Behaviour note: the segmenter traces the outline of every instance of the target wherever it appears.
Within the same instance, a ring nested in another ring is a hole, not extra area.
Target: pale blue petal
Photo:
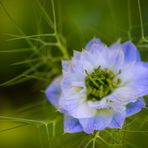
[[[113,117],[113,111],[108,109],[102,109],[98,110],[95,120],[94,125],[94,129],[97,130],[102,130],[108,126],[111,122]]]
[[[74,50],[73,57],[72,59],[76,59],[79,60],[81,56],[81,52]]]
[[[88,101],[88,105],[92,108],[98,109],[102,108],[106,108],[107,107],[107,103],[106,99],[103,98],[99,101]]]
[[[71,94],[69,89],[67,92],[69,94],[62,95],[60,98],[59,102],[60,108],[61,108],[67,111],[71,111],[76,109],[79,105],[81,100],[84,98],[83,95],[75,91],[75,95],[72,91]]]
[[[148,68],[148,62],[141,62],[141,63],[144,67]]]
[[[94,56],[88,52],[87,51],[83,51],[82,53],[81,60],[82,65],[84,70],[87,70],[88,73],[91,73],[94,69],[95,67],[96,69],[94,62],[95,64],[94,57]]]
[[[124,62],[124,55],[122,50],[121,49],[120,47],[115,53],[114,51],[114,56],[112,56],[112,62],[114,62],[113,71],[116,73],[120,73],[118,72],[122,69]]]
[[[115,50],[119,50],[117,49],[121,48],[122,45],[121,44],[120,40],[119,40],[110,46],[109,47],[110,50],[114,51]]]
[[[101,39],[95,38],[94,38],[90,41],[89,41],[85,47],[85,48],[88,52],[95,53],[96,51],[100,51],[103,50],[103,49],[105,45],[99,40]]]
[[[72,62],[73,70],[77,73],[83,74],[84,72],[83,66],[81,60],[80,61],[81,56],[81,52],[76,51],[75,50],[72,58]]]
[[[62,110],[66,110],[64,111],[69,112],[76,109],[79,104],[79,100],[77,99],[71,99],[70,97],[70,100],[63,100],[61,97],[60,99],[60,104],[59,102],[60,106],[61,111]],[[61,101],[61,99],[62,99],[62,100]]]
[[[140,63],[142,62],[140,62],[136,63],[126,64],[122,70],[121,74],[117,76],[121,78],[123,83],[128,83],[133,81],[133,79],[140,78],[142,78],[143,75],[147,74],[148,70],[148,68],[142,64]]]
[[[140,61],[140,55],[138,49],[136,47],[132,42],[128,41],[126,42],[122,45],[122,46],[125,57],[125,62],[135,62]]]
[[[82,126],[84,131],[89,134],[93,132],[95,130],[102,130],[106,128],[110,123],[112,121],[112,117],[113,113],[111,110],[105,109],[102,109],[98,110],[98,111],[94,117],[90,118],[85,118],[79,119],[80,123]]]
[[[48,99],[51,103],[53,105],[57,108],[58,108],[59,104],[59,100],[61,93],[61,77],[57,77],[57,78],[53,80],[46,90],[46,92],[45,93]]]
[[[69,133],[74,133],[82,131],[82,128],[80,124],[78,119],[72,117],[67,115],[64,115],[64,132]]]
[[[126,115],[129,116],[130,116],[139,112],[140,112],[143,107],[145,107],[145,102],[143,98],[139,98],[136,102],[132,103],[129,103],[126,107]]]
[[[81,81],[81,85],[83,83],[85,79],[85,75],[78,73],[72,72],[74,73],[70,72],[68,73],[63,74],[62,85],[62,90],[65,91],[67,90],[65,89],[68,89],[74,86],[75,86],[75,84],[79,82],[80,83]]]
[[[102,51],[97,52],[94,54],[89,52],[85,50],[83,51],[81,56],[81,60],[80,64],[84,65],[83,66],[84,71],[85,70],[87,70],[88,73],[92,73],[94,69],[98,68],[100,66],[103,68],[108,68],[109,64],[110,66],[110,62],[111,61],[105,60],[109,58],[109,53],[108,55],[109,49],[106,47],[104,47]]]
[[[68,61],[64,60],[66,61],[62,61],[62,68],[63,72],[73,71],[72,70],[72,68],[71,61],[67,60]]]
[[[108,127],[111,128],[121,128],[123,126],[125,118],[126,118],[126,112],[124,111],[122,112],[115,112],[113,116],[113,118],[111,122]]]
[[[141,62],[137,62],[139,63],[132,64],[125,67],[119,77],[121,78],[122,82],[122,86],[118,87],[114,93],[113,91],[113,95],[118,97],[119,98],[124,99],[131,99],[144,96],[144,95],[148,94],[148,67],[144,66]]]
[[[119,73],[119,69],[120,71],[123,67],[124,63],[124,54],[122,48],[122,46],[118,40],[117,42],[109,47],[109,52],[108,50],[109,54],[109,58],[108,59],[109,65],[108,67],[112,69],[115,73]]]
[[[86,102],[80,102],[82,103],[78,103],[80,104],[75,107],[77,108],[73,108],[75,109],[69,111],[69,115],[70,115],[75,118],[88,118],[93,117],[96,113],[96,109],[90,108]]]
[[[97,69],[100,65],[102,68],[109,68],[107,67],[111,64],[112,58],[111,56],[109,57],[109,50],[106,45],[105,45],[98,39],[94,39],[90,41],[86,47],[86,51],[85,49],[82,53],[81,60],[82,65],[83,63],[83,69],[86,69],[90,74],[96,67]],[[109,59],[110,57],[111,57],[110,62]]]
[[[85,118],[79,119],[79,121],[82,127],[84,132],[88,134],[94,133],[92,132],[95,130],[94,127],[94,118],[96,117],[91,117],[93,118]]]

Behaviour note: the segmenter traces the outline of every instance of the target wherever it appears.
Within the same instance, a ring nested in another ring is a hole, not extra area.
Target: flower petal
[[[110,50],[106,47],[104,47],[101,51],[97,52],[94,54],[89,52],[85,50],[82,52],[82,54],[80,64],[84,65],[83,66],[84,71],[85,70],[87,70],[88,73],[92,73],[94,69],[98,68],[100,66],[103,68],[108,68],[111,62],[107,60],[105,60],[109,58],[109,54],[108,50]]]
[[[91,117],[93,118],[85,118],[79,119],[79,121],[85,133],[86,132],[88,134],[94,133],[92,132],[95,130],[94,127],[94,118],[96,117]]]
[[[104,47],[105,46],[101,41],[101,40],[97,38],[94,38],[90,41],[89,41],[85,47],[85,49],[89,52],[94,53],[98,51],[101,51]]]
[[[112,120],[113,115],[113,111],[109,109],[100,109],[97,113],[95,120],[94,126],[95,130],[102,130],[108,126]]]
[[[144,64],[142,65],[148,68],[148,62],[141,62],[141,64]]]
[[[78,83],[83,85],[85,83],[83,83],[85,79],[85,75],[79,73],[71,72],[67,73],[69,72],[65,73],[63,73],[62,86],[61,86],[63,91],[67,90],[68,89],[73,87],[74,86],[76,85],[74,84],[78,84]]]
[[[82,126],[84,131],[89,134],[93,132],[95,130],[102,130],[108,126],[112,120],[112,116],[113,114],[112,110],[106,109],[101,109],[95,114],[97,115],[91,118],[85,118],[79,119],[80,123]]]
[[[90,62],[85,65],[88,66],[86,67],[92,67],[92,69],[97,68],[100,66],[103,68],[107,68],[110,63],[108,60],[105,59],[108,59],[108,54],[109,50],[106,45],[102,43],[99,39],[95,38],[93,39],[89,42],[88,43],[85,48],[86,53],[88,53],[87,56],[86,54],[84,59],[86,59],[85,61],[87,61],[89,59]],[[84,60],[82,60],[82,64],[84,61]],[[90,66],[90,64],[89,63],[91,63],[92,66]],[[84,68],[86,69],[85,66]]]
[[[77,106],[77,107],[70,111],[69,112],[70,115],[75,118],[88,118],[93,117],[96,113],[96,109],[91,108],[86,104],[88,103],[83,102],[81,103]]]
[[[95,64],[94,57],[94,56],[88,52],[87,51],[83,51],[81,57],[81,62],[84,70],[87,70],[88,73],[92,73],[95,68],[96,68],[94,62]]]
[[[74,51],[72,59],[72,64],[74,72],[82,74],[84,73],[83,67],[82,63],[80,59],[81,59],[81,52],[75,51]]]
[[[66,92],[64,96],[63,93],[59,100],[59,106],[60,108],[65,110],[69,112],[70,111],[74,110],[84,101],[85,97],[86,96],[82,93],[84,92],[81,92],[79,93],[73,90],[68,90],[66,95]]]
[[[59,100],[61,93],[61,77],[58,77],[54,79],[46,90],[46,92],[45,93],[48,99],[51,103],[53,105],[57,108],[58,108],[59,104]]]
[[[122,46],[125,57],[125,62],[129,63],[130,62],[136,62],[140,61],[140,55],[136,47],[132,42],[128,41],[126,42],[122,45]]]
[[[114,61],[113,71],[116,73],[120,73],[118,72],[122,69],[124,62],[124,55],[122,50],[121,49],[120,47],[114,54],[114,56],[112,56],[112,57]]]
[[[121,75],[120,73],[119,77],[122,81],[122,82],[119,88],[118,88],[111,94],[119,98],[123,101],[123,99],[128,100],[130,100],[136,98],[141,97],[147,94],[148,94],[148,67],[143,64],[142,62],[139,62],[135,64],[129,64],[123,69]]]
[[[113,50],[117,50],[117,49],[121,48],[121,43],[119,39],[118,41],[109,46],[109,49],[113,51]]]
[[[148,71],[148,67],[146,63],[140,62],[135,64],[128,66],[130,67],[125,67],[124,71],[126,72],[122,74],[128,73],[126,74],[128,74],[127,77],[128,78],[132,81],[134,79],[140,79],[138,78],[142,79],[145,78],[143,79],[148,78],[148,74],[147,76]],[[132,73],[134,74],[129,74]]]
[[[92,108],[98,109],[105,108],[107,107],[107,103],[105,98],[104,100],[103,98],[99,101],[88,101],[88,105]]]
[[[122,112],[114,112],[113,118],[111,122],[108,127],[111,128],[121,128],[123,126],[125,118],[126,118],[126,112],[124,111]]]
[[[120,72],[118,71],[121,70],[124,64],[124,54],[122,48],[122,46],[118,40],[117,42],[109,47],[109,51],[107,52],[109,52],[109,56],[108,60],[109,62],[109,66],[107,66],[111,68],[109,69],[111,69],[116,73]]]
[[[126,107],[126,115],[129,116],[130,116],[139,112],[139,110],[140,112],[142,108],[145,107],[145,102],[143,98],[139,98],[136,102],[132,103],[129,103]]]
[[[68,61],[64,60],[62,62],[62,68],[63,72],[73,71],[72,70],[71,65],[71,61],[67,60]]]
[[[79,132],[82,131],[82,128],[80,124],[78,119],[72,117],[67,115],[64,115],[64,132],[71,133]]]

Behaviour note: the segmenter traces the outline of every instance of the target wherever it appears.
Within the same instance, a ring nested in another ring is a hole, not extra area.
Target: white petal
[[[89,118],[95,116],[96,112],[96,109],[91,108],[86,104],[88,103],[84,102],[80,104],[76,107],[76,108],[70,111],[69,110],[69,114],[73,117],[78,118]]]
[[[62,94],[62,95],[59,100],[59,104],[60,108],[66,110],[66,111],[70,111],[73,110],[79,106],[79,104],[80,104],[85,101],[86,96],[85,95],[84,91],[77,92],[75,89],[70,89],[68,90]]]

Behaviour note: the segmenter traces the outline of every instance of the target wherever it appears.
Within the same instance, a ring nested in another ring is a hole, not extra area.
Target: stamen
[[[100,100],[104,97],[112,93],[114,89],[118,87],[121,82],[121,79],[115,79],[116,76],[111,70],[107,69],[101,69],[101,66],[98,67],[98,68],[94,70],[90,75],[87,71],[86,69],[85,71],[87,75],[86,80],[85,78],[85,83],[87,90],[87,100],[93,100],[91,101]],[[117,75],[121,73],[121,70],[119,70],[119,73]]]

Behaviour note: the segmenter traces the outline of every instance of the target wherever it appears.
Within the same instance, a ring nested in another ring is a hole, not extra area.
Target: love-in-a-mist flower
[[[101,42],[100,40],[95,38],[88,43],[85,48],[82,52],[74,51],[74,54],[71,60],[67,61],[62,61],[63,72],[62,76],[55,79],[46,90],[46,95],[51,103],[61,112],[64,114],[64,128],[65,132],[73,133],[83,131],[87,133],[91,133],[95,130],[102,130],[106,128],[121,128],[124,122],[125,118],[139,112],[145,105],[143,97],[144,95],[148,94],[148,65],[146,62],[142,62],[138,51],[134,44],[129,41],[122,44],[118,42],[108,47]]]

